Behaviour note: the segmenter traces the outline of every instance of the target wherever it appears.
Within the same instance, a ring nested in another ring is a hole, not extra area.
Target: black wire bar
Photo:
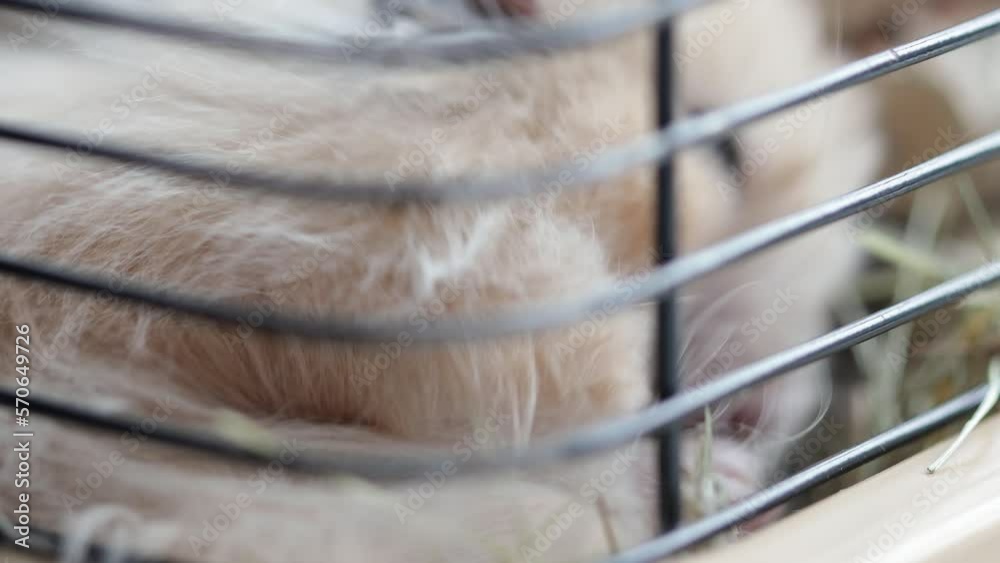
[[[574,300],[540,303],[527,307],[499,312],[487,318],[465,317],[442,317],[421,333],[411,335],[414,342],[435,342],[492,338],[556,328],[586,319],[587,315],[611,307],[622,308],[660,299],[682,285],[777,244],[904,195],[939,179],[1000,156],[1000,131],[962,146],[893,176],[835,198],[825,203],[764,224],[725,241],[677,258],[653,270],[646,279],[625,279],[629,291],[622,291],[621,286],[608,288]],[[224,323],[235,323],[251,314],[249,309],[130,281],[111,279],[101,275],[0,253],[0,272],[168,309]],[[378,342],[395,340],[400,332],[412,332],[407,321],[393,319],[328,317],[316,320],[275,312],[263,320],[257,329],[309,338]]]
[[[464,30],[455,32],[441,31],[432,35],[411,37],[366,37],[363,46],[358,45],[355,36],[331,34],[323,41],[297,41],[269,35],[227,31],[220,28],[194,24],[171,17],[153,16],[107,8],[88,2],[68,4],[63,0],[56,6],[43,0],[0,0],[0,7],[155,35],[181,41],[251,52],[260,55],[292,56],[332,63],[350,64],[359,63],[386,66],[402,66],[435,63],[455,64],[508,58],[524,54],[546,54],[558,51],[585,47],[613,40],[632,32],[657,25],[711,0],[657,0],[641,7],[611,10],[556,27],[540,23],[512,23],[499,19],[485,20]],[[373,13],[371,21],[384,25]]]
[[[679,347],[680,338],[675,293],[663,295],[657,306],[653,358],[654,371],[653,376],[654,388],[660,400],[670,399],[679,391]],[[679,424],[670,424],[660,429],[658,435],[659,513],[661,528],[665,533],[678,526],[682,520],[681,491],[681,429]],[[669,157],[662,162],[657,174],[658,185],[656,207],[656,246],[659,264],[666,264],[675,258],[678,250],[676,215],[676,197],[672,161]],[[656,79],[658,114],[658,129],[668,129],[673,116],[673,31],[671,22],[661,24],[657,34]]]
[[[93,144],[81,137],[56,131],[46,131],[33,126],[0,121],[0,137],[47,148],[73,151],[84,145],[89,148],[87,155],[147,166],[171,173],[218,184],[218,178],[225,178],[224,187],[238,187],[285,196],[389,204],[420,202],[431,203],[492,200],[527,196],[548,191],[553,184],[568,189],[579,189],[626,174],[636,168],[660,163],[685,148],[711,142],[742,126],[810,101],[889,74],[1000,33],[1000,13],[1000,9],[929,36],[848,64],[833,72],[797,86],[673,122],[670,126],[631,142],[609,149],[596,158],[586,171],[578,172],[572,162],[538,170],[506,174],[502,176],[458,178],[432,183],[405,182],[390,186],[384,180],[356,179],[334,182],[318,177],[307,177],[291,171],[272,173],[261,171],[228,172],[224,167],[166,156],[162,150],[155,152],[112,143]],[[574,170],[573,182],[561,182],[560,177],[567,170]]]
[[[803,471],[714,514],[662,536],[629,549],[603,563],[649,563],[695,545],[786,502],[796,496],[861,466],[885,454],[944,427],[975,410],[985,397],[986,387],[982,386],[934,408],[890,430],[808,468]],[[41,544],[34,543],[32,549],[25,551],[29,556],[54,557],[63,541],[59,533],[33,527],[32,535],[43,539]],[[135,555],[125,555],[120,561],[127,563],[184,563],[179,561]],[[87,560],[96,563],[107,561],[108,548],[98,545],[91,545]],[[13,540],[0,529],[0,545],[13,546]]]
[[[742,390],[827,357],[964,298],[971,293],[1000,281],[1000,262],[992,262],[883,310],[814,339],[725,374],[703,386],[692,389],[630,415],[606,421],[520,449],[505,449],[471,459],[463,465],[463,476],[479,472],[532,467],[575,460],[626,445],[667,425],[680,422],[684,417]],[[299,456],[288,467],[312,473],[349,473],[372,479],[397,480],[418,477],[429,471],[437,470],[451,459],[449,455],[401,456],[356,454],[349,456]],[[165,443],[230,457],[236,461],[266,463],[272,461],[274,452],[259,446],[244,446],[199,430],[161,424],[151,436]],[[37,413],[103,430],[126,431],[142,420],[137,416],[105,413],[60,399],[33,394],[32,406]],[[0,385],[0,400],[11,401],[15,398],[14,389]]]
[[[853,470],[890,452],[927,435],[969,414],[981,404],[987,392],[987,386],[983,385],[860,444],[843,451],[720,511],[655,539],[626,550],[604,563],[649,563],[691,547],[788,501],[796,496]]]
[[[624,445],[642,436],[654,434],[659,442],[661,522],[668,533],[613,557],[608,563],[647,563],[688,548],[947,424],[976,408],[985,395],[985,387],[974,390],[697,522],[675,529],[680,519],[678,436],[682,419],[719,400],[858,344],[1000,281],[1000,263],[990,263],[854,323],[734,371],[693,390],[676,395],[676,313],[672,293],[683,284],[784,241],[865,210],[1000,154],[1000,131],[903,172],[810,209],[777,220],[685,257],[675,259],[671,157],[679,150],[712,141],[737,128],[795,106],[874,79],[995,35],[1000,29],[1000,9],[944,31],[861,60],[807,83],[671,124],[670,18],[705,2],[696,0],[665,1],[633,11],[593,18],[555,32],[548,26],[496,23],[465,32],[420,39],[377,39],[362,49],[350,49],[350,37],[332,37],[326,42],[305,43],[192,26],[174,20],[112,11],[96,6],[58,6],[35,0],[0,0],[0,6],[255,52],[401,66],[430,61],[458,63],[573,48],[601,42],[659,23],[659,129],[655,134],[607,152],[574,184],[577,188],[624,174],[635,167],[659,163],[657,244],[662,264],[627,297],[606,290],[576,301],[531,307],[530,312],[508,311],[493,319],[447,318],[419,339],[433,341],[497,337],[569,324],[608,304],[631,305],[657,299],[656,380],[661,402],[632,415],[595,425],[539,445],[471,459],[466,473],[568,461]],[[563,166],[501,178],[460,178],[432,184],[411,184],[398,187],[362,180],[334,183],[321,179],[258,172],[226,173],[227,184],[288,196],[381,203],[441,202],[506,198],[539,193],[558,178]],[[346,472],[377,479],[406,479],[439,467],[447,458],[365,455],[349,457],[301,456],[290,465],[295,470],[322,474]],[[260,329],[308,337],[375,341],[394,337],[401,325],[391,320],[328,319],[320,321],[274,314]],[[159,441],[249,463],[267,463],[277,452],[262,444],[245,445],[192,428],[162,425],[150,435]],[[230,323],[247,312],[239,308],[127,282],[112,292],[114,296]],[[93,292],[110,292],[114,281],[87,273],[0,255],[0,272]],[[107,431],[129,431],[141,420],[137,416],[105,413],[56,398],[35,396],[33,406],[39,414]],[[105,145],[92,148],[90,155],[140,165],[203,180],[216,178],[221,169],[121,146]],[[68,135],[0,122],[0,138],[56,149],[75,150],[83,141]],[[63,539],[56,532],[35,529],[43,553],[56,554]],[[88,560],[101,560],[110,555],[106,547],[95,545],[88,550]],[[136,563],[169,562],[126,554],[124,560]],[[0,397],[12,401],[14,390],[0,385]],[[0,530],[0,544],[13,541]]]

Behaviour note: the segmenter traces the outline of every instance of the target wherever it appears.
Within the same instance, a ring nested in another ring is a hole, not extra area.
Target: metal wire
[[[651,272],[646,279],[636,278],[578,299],[553,303],[541,303],[519,309],[502,311],[485,318],[442,317],[421,333],[412,335],[414,342],[484,339],[555,328],[586,319],[588,315],[613,308],[617,310],[660,298],[684,284],[801,234],[814,230],[908,193],[922,186],[1000,155],[1000,131],[962,146],[896,175],[811,208],[762,225],[731,239],[678,258]],[[252,313],[244,308],[133,282],[113,280],[104,276],[41,262],[0,254],[0,272],[92,292],[107,292],[118,298],[169,309],[221,322],[234,323]],[[275,312],[263,320],[258,329],[310,338],[377,342],[395,340],[400,332],[411,332],[406,320],[384,320],[376,318],[353,319],[330,317],[317,321]]]
[[[660,163],[681,149],[711,142],[740,127],[820,97],[829,95],[952,51],[1000,32],[1000,13],[999,9],[957,26],[896,48],[859,60],[836,71],[801,85],[678,121],[658,132],[607,150],[595,159],[586,171],[576,171],[574,163],[566,163],[540,170],[526,171],[493,178],[460,178],[431,183],[405,182],[390,186],[384,180],[354,179],[337,183],[288,171],[269,173],[261,171],[230,172],[223,168],[105,142],[95,146],[79,136],[0,121],[0,137],[51,149],[72,150],[84,143],[93,147],[89,155],[142,165],[201,180],[214,182],[219,177],[227,178],[225,185],[287,196],[387,204],[422,202],[432,203],[493,200],[525,196],[544,192],[556,182],[564,189],[580,189],[627,173],[638,167]],[[566,170],[574,170],[573,182],[561,182],[560,177]]]
[[[681,421],[685,416],[748,387],[824,358],[881,334],[934,310],[959,300],[977,290],[1000,281],[1000,262],[988,264],[867,317],[810,341],[723,375],[716,380],[625,417],[603,422],[570,434],[549,439],[528,448],[500,450],[491,454],[472,458],[463,465],[463,476],[518,467],[526,468],[579,459],[625,445],[666,425]],[[398,480],[422,476],[424,472],[437,470],[452,458],[448,454],[405,457],[357,454],[347,458],[340,456],[299,456],[288,466],[293,469],[313,473],[350,473],[373,479]],[[240,445],[198,430],[162,425],[150,436],[170,444],[232,457],[235,461],[270,462],[273,453]],[[125,430],[135,426],[139,417],[109,414],[34,393],[32,405],[38,413],[104,430]],[[0,385],[0,400],[11,401],[15,397],[13,389]]]
[[[0,8],[56,15],[63,18],[162,36],[167,38],[250,52],[260,55],[274,55],[313,59],[328,63],[373,64],[388,66],[409,66],[419,64],[477,62],[526,54],[545,54],[568,49],[576,49],[612,40],[638,30],[652,27],[706,2],[706,0],[657,0],[641,7],[607,11],[556,27],[539,23],[511,23],[500,19],[485,21],[470,30],[413,37],[367,37],[364,47],[356,47],[355,36],[333,35],[321,42],[295,41],[261,34],[235,33],[216,27],[208,27],[161,16],[157,17],[103,8],[95,4],[79,3],[71,5],[63,3],[55,8],[43,0],[0,0]]]
[[[679,337],[675,295],[671,293],[664,296],[658,303],[654,343],[654,387],[660,400],[671,399],[679,390]],[[659,430],[658,437],[659,511],[661,527],[664,532],[674,529],[682,520],[680,460],[681,427],[674,423]],[[675,259],[678,250],[673,162],[668,158],[662,162],[658,172],[658,185],[656,206],[658,263],[666,264]],[[662,129],[669,127],[673,114],[673,28],[668,22],[660,27],[657,34],[657,55],[658,127]]]
[[[982,386],[930,410],[877,436],[806,469],[801,472],[705,518],[663,536],[622,552],[603,563],[649,563],[691,547],[790,500],[796,496],[861,466],[881,456],[927,435],[955,421],[976,409],[985,396],[986,387]]]
[[[984,386],[966,393],[869,440],[842,452],[712,515],[665,535],[627,550],[603,563],[647,563],[681,551],[775,507],[817,486],[941,428],[974,410],[985,396],[986,390]],[[33,543],[32,551],[34,555],[55,556],[62,542],[60,534],[33,527],[32,534],[41,538],[43,544]],[[124,563],[183,563],[176,560],[151,558],[130,554],[121,559]],[[87,560],[95,562],[106,561],[107,547],[92,545]],[[13,545],[13,541],[0,530],[0,544]]]
[[[1000,263],[991,263],[833,332],[731,372],[710,383],[674,397],[673,306],[669,295],[682,285],[784,241],[896,198],[946,176],[1000,155],[1000,131],[894,176],[810,209],[764,225],[699,252],[667,262],[627,293],[606,289],[577,300],[503,312],[489,318],[445,318],[413,340],[432,341],[481,339],[560,327],[600,310],[659,300],[660,386],[664,400],[642,411],[522,449],[503,450],[468,461],[463,476],[489,470],[532,467],[586,457],[667,428],[676,429],[684,417],[751,386],[814,362],[885,332],[1000,281]],[[694,0],[667,2],[611,16],[600,16],[554,32],[550,27],[495,24],[465,33],[413,40],[379,39],[345,57],[351,39],[339,36],[323,42],[304,43],[193,26],[172,20],[109,11],[95,6],[58,6],[57,13],[67,18],[267,54],[292,55],[322,60],[397,65],[434,61],[450,63],[476,61],[525,53],[542,53],[601,42],[659,22],[702,3]],[[1000,9],[958,26],[862,60],[799,86],[674,123],[649,136],[605,153],[574,186],[578,187],[616,177],[638,166],[661,163],[660,251],[669,259],[672,237],[669,159],[681,149],[712,141],[735,129],[816,98],[828,95],[960,48],[1000,32]],[[829,459],[720,512],[620,554],[608,563],[649,562],[689,547],[950,422],[977,407],[985,391],[980,388]],[[541,192],[560,175],[563,166],[498,178],[460,178],[438,183],[393,186],[361,180],[335,184],[318,178],[256,172],[226,175],[230,184],[282,195],[374,203],[441,202],[519,197]],[[114,280],[53,265],[0,255],[0,272],[93,292],[109,291],[118,297],[230,323],[249,311],[131,282],[114,290]],[[449,458],[432,455],[409,457],[364,454],[346,458],[304,455],[292,462],[291,469],[320,474],[348,472],[375,479],[406,479],[437,468]],[[395,338],[405,324],[389,319],[327,319],[320,321],[273,314],[260,329],[313,338],[377,341]],[[150,438],[247,463],[268,463],[276,452],[265,446],[247,446],[192,428],[160,425]],[[139,417],[102,412],[59,399],[32,395],[36,413],[102,430],[128,431],[140,421]],[[119,146],[95,146],[92,155],[146,166],[202,180],[214,178],[222,169]],[[661,434],[663,521],[669,527],[679,515],[677,486],[676,434]],[[0,124],[0,137],[49,148],[74,149],[82,139],[14,124]],[[0,0],[0,7],[48,13],[46,3],[33,0]],[[33,530],[42,540],[42,549],[55,553],[62,540],[56,532]],[[108,556],[107,548],[93,545],[87,557],[95,561]],[[13,400],[13,389],[0,386],[0,399]],[[127,561],[149,563],[164,560],[125,556]],[[665,80],[660,93],[669,97],[669,80]],[[669,42],[669,32],[661,33],[661,48]],[[670,119],[663,105],[663,125]]]

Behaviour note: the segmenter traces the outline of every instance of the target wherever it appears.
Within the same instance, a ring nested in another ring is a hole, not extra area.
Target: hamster
[[[688,383],[695,386],[725,375],[729,370],[768,356],[827,331],[829,305],[856,271],[859,256],[851,232],[858,224],[852,220],[848,224],[821,229],[693,283],[684,290],[690,307],[685,325],[691,344],[684,363]],[[875,126],[878,106],[868,85],[810,103],[736,131],[729,143],[738,160],[727,164],[726,178],[714,186],[718,199],[705,214],[725,217],[712,237],[729,238],[764,222],[790,214],[875,180],[884,158],[884,139]],[[754,2],[729,2],[694,12],[681,20],[681,36],[674,55],[681,98],[691,105],[720,107],[801,83],[837,68],[843,61],[823,32],[819,7],[780,1]],[[722,435],[748,436],[741,445],[767,461],[757,468],[757,487],[816,461],[790,458],[787,447],[822,415],[830,383],[826,365],[818,363],[762,385],[717,408]],[[783,29],[786,33],[760,33],[764,29]]]
[[[215,561],[420,560],[510,560],[511,554],[560,560],[601,555],[655,536],[655,454],[646,440],[582,463],[536,472],[483,477],[461,474],[472,454],[513,447],[639,409],[651,402],[653,307],[644,306],[562,329],[493,340],[425,346],[412,341],[438,319],[585,295],[653,268],[654,173],[646,168],[591,187],[502,202],[407,206],[311,201],[258,194],[86,156],[87,149],[53,151],[3,142],[0,190],[6,202],[0,235],[4,252],[251,307],[262,317],[280,310],[320,319],[325,314],[406,318],[412,329],[394,342],[362,344],[308,340],[265,334],[251,317],[233,327],[116,300],[91,296],[21,279],[0,277],[0,337],[13,342],[17,326],[29,325],[32,337],[31,392],[146,416],[144,422],[218,429],[220,410],[235,411],[284,440],[282,456],[268,467],[250,468],[155,445],[144,426],[121,435],[99,433],[33,415],[32,522],[66,533],[71,554],[94,538],[120,549]],[[583,174],[606,152],[655,128],[652,31],[647,30],[597,47],[465,66],[387,69],[272,59],[63,22],[54,16],[0,60],[7,83],[0,120],[74,132],[94,143],[152,147],[178,158],[236,169],[286,170],[326,177],[426,181],[570,163]],[[721,150],[695,149],[676,156],[682,252],[690,252],[758,224],[862,186],[875,176],[881,148],[867,91],[862,87],[745,128]],[[826,330],[825,309],[856,261],[849,236],[828,228],[694,283],[680,294],[686,341],[680,369],[686,385],[697,385]],[[822,38],[819,11],[800,3],[776,0],[762,3],[725,2],[687,14],[678,22],[678,105],[682,115],[711,109],[833,70],[839,62]],[[684,507],[691,518],[746,495],[776,478],[787,447],[821,415],[826,367],[818,364],[745,393],[712,410],[717,422],[709,469],[699,470],[704,433],[692,419],[684,436]],[[332,33],[399,33],[358,2],[173,2],[159,6],[108,0],[109,6],[301,39]],[[430,445],[455,453],[453,466],[398,485],[291,475],[285,465],[304,451],[416,451]],[[520,1],[505,11],[562,25],[622,4],[584,3],[572,9],[542,0],[530,10]],[[0,486],[4,507],[20,501],[7,479]],[[0,24],[17,31],[21,17],[9,12]],[[2,437],[8,470],[13,438]],[[793,32],[760,35],[765,26]]]

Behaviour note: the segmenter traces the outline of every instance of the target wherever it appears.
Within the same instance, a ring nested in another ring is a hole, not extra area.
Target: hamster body
[[[653,454],[645,443],[542,474],[463,479],[460,467],[478,451],[526,444],[540,437],[637,410],[650,402],[652,307],[642,307],[560,330],[481,342],[423,346],[412,341],[438,318],[581,296],[652,268],[653,171],[640,170],[589,189],[489,204],[393,207],[308,201],[243,193],[224,182],[199,182],[87,157],[88,149],[50,151],[3,143],[0,191],[6,202],[0,230],[3,251],[252,307],[263,318],[281,309],[318,319],[325,314],[405,318],[411,327],[394,342],[361,345],[265,335],[252,315],[234,328],[139,306],[74,292],[20,279],[1,278],[0,336],[13,342],[16,326],[30,325],[33,350],[32,391],[140,413],[158,423],[216,425],[218,408],[238,411],[286,440],[289,457],[307,450],[350,452],[354,448],[394,452],[441,445],[455,453],[454,471],[384,488],[342,479],[287,478],[283,461],[255,471],[154,446],[145,428],[110,437],[33,416],[38,435],[31,498],[35,521],[66,532],[77,548],[91,536],[121,546],[195,559],[252,561],[380,560],[491,557],[537,549],[536,532],[568,513],[573,523],[544,559],[592,556],[655,534]],[[260,169],[405,180],[427,180],[571,162],[583,174],[606,150],[654,129],[652,37],[647,31],[593,49],[458,68],[373,70],[369,67],[278,62],[73,26],[54,19],[0,61],[0,73],[15,86],[5,93],[0,119],[73,131],[92,142],[158,146],[178,158],[207,159],[230,170]],[[729,165],[705,149],[677,157],[682,245],[685,252],[862,185],[873,177],[879,150],[866,94],[859,90],[749,127],[736,138],[742,155]],[[850,240],[828,232],[809,236],[692,285],[682,296],[690,340],[681,366],[693,386],[825,330],[824,306],[852,269]],[[818,37],[819,15],[777,0],[751,8],[734,1],[693,13],[681,22],[681,41],[696,37],[711,18],[736,22],[688,66],[677,60],[684,110],[709,109],[817,75],[838,63]],[[720,496],[732,501],[771,480],[785,446],[820,413],[823,365],[743,394],[715,412],[723,424],[712,454]],[[177,2],[168,7],[189,19],[314,38],[320,21],[332,29],[363,29],[370,15],[365,4],[300,3],[291,11],[252,1],[222,12],[201,2]],[[701,437],[696,429],[685,434],[687,512],[705,512],[693,478]],[[803,31],[760,43],[753,33],[763,23]],[[3,483],[0,494],[7,506],[20,492]],[[826,270],[800,265],[820,253]],[[782,69],[768,58],[793,57]],[[0,23],[17,30],[16,16]]]

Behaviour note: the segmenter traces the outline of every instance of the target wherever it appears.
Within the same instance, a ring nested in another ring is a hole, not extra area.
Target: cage
[[[462,471],[473,474],[534,467],[573,460],[628,444],[640,436],[656,436],[659,447],[661,537],[636,546],[624,547],[607,561],[646,562],[674,556],[825,483],[972,413],[991,393],[985,384],[697,521],[681,523],[678,447],[680,420],[738,392],[850,348],[961,299],[1000,280],[1000,265],[990,262],[822,336],[730,372],[717,380],[685,392],[678,389],[676,369],[679,335],[673,293],[687,283],[815,229],[875,209],[942,178],[996,158],[1000,151],[1000,131],[968,142],[882,180],[688,254],[677,256],[671,159],[684,149],[713,142],[741,126],[924,62],[995,35],[1000,29],[1000,11],[989,12],[946,30],[861,59],[815,80],[692,117],[674,119],[671,113],[675,77],[669,72],[672,48],[671,19],[702,4],[694,1],[665,1],[596,19],[556,32],[542,26],[504,25],[495,34],[414,45],[387,39],[355,54],[366,61],[396,67],[427,59],[461,62],[582,48],[642,28],[658,25],[658,132],[603,156],[570,187],[584,189],[588,183],[611,178],[638,166],[659,165],[658,214],[659,266],[626,297],[613,292],[533,310],[506,311],[487,319],[441,317],[418,339],[433,342],[492,338],[579,322],[606,302],[625,307],[657,302],[655,382],[661,400],[634,414],[582,429],[556,439],[473,458]],[[301,180],[281,173],[228,171],[126,146],[103,144],[93,147],[90,156],[195,179],[226,177],[228,186],[293,197],[390,205],[469,203],[494,198],[533,195],[558,176],[559,170],[544,170],[485,180],[459,190],[445,182],[415,184],[392,190],[378,182],[365,186]],[[59,5],[57,16],[85,24],[120,28],[220,48],[341,62],[343,43],[299,43],[196,26],[160,18],[121,13],[89,3]],[[3,274],[96,294],[111,290],[116,299],[229,324],[254,312],[193,295],[168,292],[131,281],[119,283],[97,273],[77,271],[28,257],[0,255]],[[306,474],[350,474],[373,480],[395,480],[416,477],[441,465],[443,459],[426,455],[389,457],[362,452],[349,456],[303,455],[288,465],[289,470]],[[393,341],[401,326],[391,321],[340,318],[306,319],[278,312],[261,319],[260,330],[308,338],[364,342]],[[32,414],[98,430],[124,432],[141,424],[143,419],[29,392],[4,383],[0,395],[6,405],[29,404]],[[275,453],[268,448],[165,423],[149,434],[149,439],[240,463],[269,464]],[[73,149],[82,139],[40,128],[0,122],[0,138],[50,149]],[[60,533],[31,524],[32,555],[56,556],[64,542]],[[4,0],[0,8],[47,15],[53,8],[44,1]],[[739,541],[727,555],[751,559],[769,557],[765,537],[745,548]],[[116,555],[101,545],[90,545],[85,558],[99,562]],[[990,548],[970,552],[972,560],[988,561]],[[13,544],[18,534],[12,529],[1,531],[6,544]],[[813,542],[818,534],[802,530],[801,517],[796,533]],[[165,560],[126,553],[124,561]],[[30,431],[14,429],[14,436],[30,438]]]

